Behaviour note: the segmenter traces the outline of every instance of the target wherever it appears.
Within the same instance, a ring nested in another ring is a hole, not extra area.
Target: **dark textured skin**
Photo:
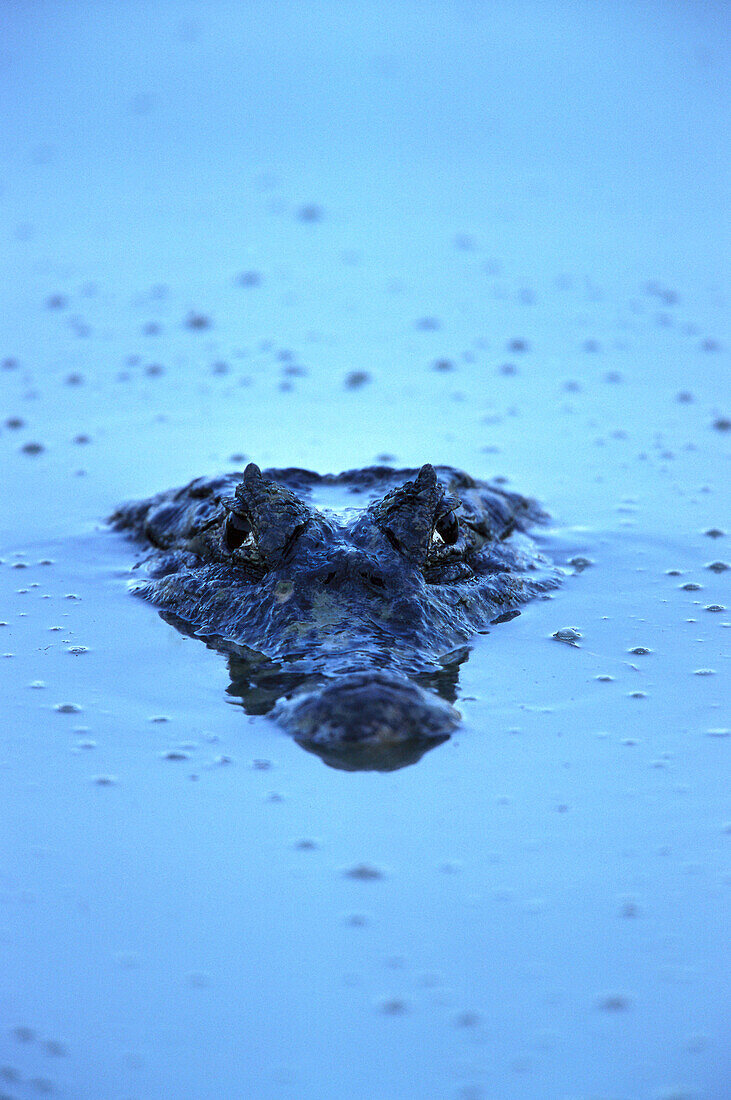
[[[449,467],[394,470],[375,466],[338,475],[320,475],[296,468],[261,471],[251,463],[243,473],[202,480],[117,509],[109,522],[145,543],[148,551],[140,565],[147,577],[135,589],[158,606],[169,621],[228,653],[232,693],[240,697],[251,714],[270,711],[304,745],[337,767],[390,769],[418,759],[425,749],[446,739],[460,720],[453,706],[458,670],[472,635],[557,583],[557,573],[525,532],[546,518],[537,503]],[[333,490],[348,494],[360,508],[339,513],[312,505],[312,493]]]

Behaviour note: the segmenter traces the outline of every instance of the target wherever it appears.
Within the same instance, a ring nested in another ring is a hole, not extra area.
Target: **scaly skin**
[[[460,721],[457,711],[421,684],[455,701],[456,667],[466,656],[465,644],[493,620],[557,584],[557,574],[524,532],[546,516],[534,502],[448,467],[395,470],[380,466],[325,476],[298,469],[261,471],[251,463],[243,473],[192,483],[119,508],[109,522],[148,544],[143,565],[148,577],[135,587],[181,629],[228,653],[233,687],[253,713],[265,713],[281,698],[274,715],[303,744],[336,766],[393,768],[418,758],[426,747],[444,740]],[[346,490],[363,509],[342,515],[309,503],[313,491]]]

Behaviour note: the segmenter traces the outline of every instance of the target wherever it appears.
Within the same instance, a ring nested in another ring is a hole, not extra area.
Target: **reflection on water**
[[[449,740],[450,734],[445,734],[440,737],[431,737],[427,739],[412,739],[403,742],[379,744],[368,742],[343,745],[321,745],[295,739],[305,750],[318,756],[328,766],[344,771],[368,771],[391,772],[416,763],[431,749]]]

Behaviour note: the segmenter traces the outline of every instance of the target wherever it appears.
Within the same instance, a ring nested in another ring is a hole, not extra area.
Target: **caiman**
[[[535,501],[450,467],[425,464],[419,470],[373,466],[332,476],[295,468],[264,470],[250,463],[243,472],[203,479],[118,508],[109,522],[144,543],[146,550],[134,590],[159,607],[166,620],[229,655],[230,693],[240,698],[249,713],[270,712],[303,745],[337,768],[389,770],[417,760],[427,748],[446,740],[461,720],[454,703],[459,666],[475,633],[486,633],[491,623],[512,617],[523,602],[556,586],[558,573],[526,532],[548,518]]]

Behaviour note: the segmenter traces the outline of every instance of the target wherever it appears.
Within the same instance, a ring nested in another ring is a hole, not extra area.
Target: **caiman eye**
[[[228,512],[226,519],[223,536],[225,544],[228,550],[232,552],[243,544],[252,533],[252,527],[249,521],[244,517],[232,512]]]
[[[437,520],[435,529],[443,541],[447,545],[454,545],[457,541],[459,537],[459,524],[456,516],[453,510],[445,513]]]

